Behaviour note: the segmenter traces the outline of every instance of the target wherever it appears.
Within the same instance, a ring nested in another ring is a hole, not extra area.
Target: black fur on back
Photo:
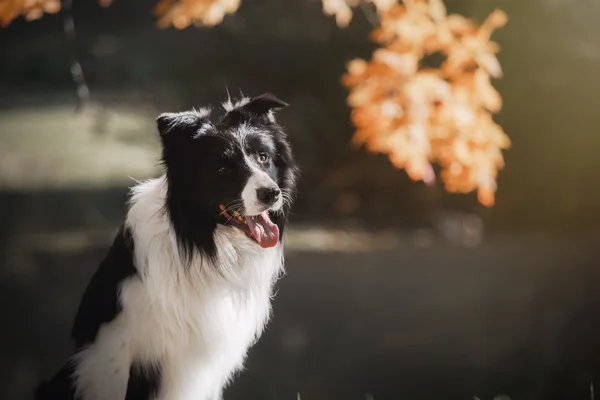
[[[122,226],[116,236],[108,253],[93,276],[84,293],[72,327],[71,336],[75,343],[76,351],[89,344],[94,342],[99,329],[102,324],[112,321],[122,311],[118,299],[118,288],[121,281],[137,273],[133,260],[134,245],[131,233],[128,229]],[[71,376],[73,369],[71,362],[67,362],[49,382],[42,382],[35,391],[35,400],[62,400],[73,399],[74,393]]]

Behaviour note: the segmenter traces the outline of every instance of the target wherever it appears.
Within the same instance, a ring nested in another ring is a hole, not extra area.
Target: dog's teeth
[[[239,221],[243,221],[244,218],[239,213],[235,211],[232,212],[234,217]]]

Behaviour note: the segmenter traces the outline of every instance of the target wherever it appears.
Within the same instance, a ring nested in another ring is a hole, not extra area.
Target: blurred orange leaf
[[[162,0],[154,7],[154,13],[159,17],[158,24],[159,28],[166,28],[173,25],[176,29],[184,29],[191,25],[200,26],[214,26],[220,24],[226,15],[235,13],[238,9],[240,5],[240,0]]]
[[[53,14],[59,12],[61,8],[60,0],[0,0],[0,23],[3,27],[7,27],[13,20],[22,15],[28,21],[39,19],[45,13]]]

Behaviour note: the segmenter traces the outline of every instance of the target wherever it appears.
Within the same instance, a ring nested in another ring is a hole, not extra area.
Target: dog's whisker
[[[237,199],[230,202],[226,205],[222,205],[218,208],[222,211],[217,214],[217,217],[223,216],[232,212],[237,212],[239,213],[243,207],[243,200],[239,199]]]

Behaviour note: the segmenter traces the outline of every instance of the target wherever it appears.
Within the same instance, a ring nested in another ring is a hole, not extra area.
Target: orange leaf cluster
[[[442,166],[441,179],[448,191],[464,193],[477,190],[479,201],[488,207],[494,204],[497,172],[504,166],[501,150],[510,147],[510,140],[499,125],[493,121],[492,115],[501,109],[502,99],[490,82],[491,77],[498,78],[503,74],[495,54],[498,50],[496,43],[489,41],[493,30],[505,24],[508,18],[502,11],[496,10],[479,26],[472,21],[459,15],[448,15],[442,0],[403,0],[402,4],[395,4],[385,10],[379,9],[380,26],[372,32],[372,39],[383,45],[373,53],[370,61],[355,59],[348,64],[348,71],[343,78],[343,84],[351,90],[347,101],[352,108],[352,119],[357,129],[353,139],[354,143],[365,146],[370,151],[386,154],[395,166],[406,170],[411,179],[432,183],[436,179],[431,163]],[[424,56],[441,53],[444,59],[439,68],[425,68],[421,66]]]
[[[173,26],[178,29],[184,29],[193,24],[197,26],[214,26],[219,24],[227,14],[232,14],[236,12],[240,5],[240,0],[162,0],[154,9],[155,14],[159,16],[158,26],[162,28]]]
[[[14,19],[22,15],[29,21],[39,19],[45,12],[50,14],[59,12],[61,8],[60,0],[0,0],[0,24],[4,27],[8,26]]]

